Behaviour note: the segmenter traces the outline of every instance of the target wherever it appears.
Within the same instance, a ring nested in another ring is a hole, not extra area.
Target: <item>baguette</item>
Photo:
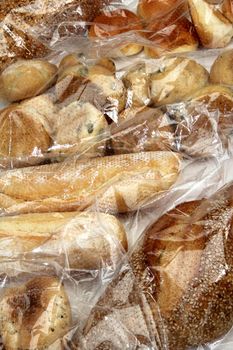
[[[97,204],[100,210],[106,210],[110,212],[126,212],[138,209],[147,203],[157,194],[170,188],[176,182],[180,169],[180,157],[170,152],[149,152],[147,153],[133,154],[100,158],[86,161],[78,161],[74,159],[58,164],[53,164],[14,170],[10,170],[0,174],[0,206],[4,214],[40,212],[83,210],[92,205]],[[8,206],[10,202],[15,204]]]
[[[210,199],[184,203],[164,215],[146,231],[141,243],[132,257],[131,263],[136,276],[142,287],[151,294],[159,308],[161,320],[155,317],[158,323],[162,322],[166,335],[168,349],[187,349],[191,347],[197,347],[212,342],[227,333],[233,325],[233,262],[232,257],[233,237],[232,233],[233,221],[233,208],[232,204],[233,186],[231,184]],[[148,277],[151,282],[148,287]],[[156,306],[152,304],[152,309]]]
[[[115,217],[107,214],[99,213],[74,213],[59,213],[27,214],[16,216],[0,218],[0,260],[2,260],[22,255],[27,257],[34,253],[41,257],[46,256],[50,257],[61,265],[68,264],[68,268],[75,269],[97,269],[103,264],[114,263],[119,257],[121,249],[119,247],[127,248],[127,241],[126,234],[123,227]],[[5,273],[4,266],[0,269]]]
[[[65,335],[68,331],[71,324],[71,313],[69,301],[64,287],[60,281],[56,278],[47,276],[36,277],[14,288],[7,288],[1,297],[0,306],[0,335],[2,339],[5,350],[42,350],[46,349],[57,340]]]

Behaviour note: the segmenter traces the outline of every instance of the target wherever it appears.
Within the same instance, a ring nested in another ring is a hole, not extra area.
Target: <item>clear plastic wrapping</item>
[[[2,0],[0,4],[0,289],[0,348],[6,350],[147,350],[227,350],[232,348],[233,305],[232,262],[232,137],[233,133],[232,6],[231,1],[183,0],[71,1],[35,0],[14,1]]]

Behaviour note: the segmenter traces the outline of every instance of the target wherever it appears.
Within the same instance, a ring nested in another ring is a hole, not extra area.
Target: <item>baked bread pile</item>
[[[5,350],[115,350],[131,349],[172,350],[195,350],[213,343],[224,337],[233,326],[233,182],[218,190],[220,179],[213,175],[213,185],[205,176],[213,159],[223,178],[223,161],[231,166],[233,123],[233,50],[202,51],[199,57],[198,48],[222,48],[229,44],[233,34],[231,1],[203,0],[139,0],[134,9],[123,1],[55,0],[23,0],[19,2],[4,0],[0,4],[0,40],[2,47],[0,54],[0,157],[0,346]],[[71,44],[71,48],[61,45],[58,52],[51,50],[50,43],[57,38],[62,38]],[[91,48],[92,56],[78,54],[80,42]],[[97,45],[105,47],[106,43],[110,48],[107,55],[100,58]],[[202,188],[211,185],[211,196]],[[189,198],[190,193],[196,193],[192,202]]]

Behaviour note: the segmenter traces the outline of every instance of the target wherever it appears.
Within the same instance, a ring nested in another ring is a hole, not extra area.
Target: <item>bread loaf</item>
[[[181,204],[163,216],[149,228],[146,231],[141,242],[132,257],[132,267],[143,289],[148,295],[148,300],[153,297],[155,320],[157,324],[161,323],[166,334],[166,345],[168,349],[187,349],[193,346],[197,347],[212,342],[227,333],[233,325],[233,248],[233,238],[232,234],[233,220],[233,209],[232,202],[233,188],[232,183],[210,199],[197,201]],[[155,305],[159,307],[159,318]]]
[[[164,59],[159,70],[151,74],[151,98],[155,106],[159,106],[159,105],[175,103],[183,100],[193,93],[197,90],[208,84],[209,74],[206,69],[195,61],[188,58],[182,57],[175,57],[173,58],[168,58]]]
[[[166,151],[172,148],[172,144],[174,141],[174,132],[171,121],[168,118],[161,110],[146,107],[134,112],[129,120],[123,121],[118,125],[113,124],[110,128],[111,138],[111,145],[115,154],[119,154],[149,151]]]
[[[41,276],[32,279],[25,283],[13,288],[7,288],[1,296],[0,305],[0,334],[3,343],[4,349],[9,350],[29,349],[32,350],[42,350],[46,349],[57,340],[65,335],[71,326],[71,312],[69,302],[64,287],[60,281],[55,277]]]
[[[211,48],[221,48],[227,46],[231,39],[233,35],[233,28],[231,23],[220,11],[215,9],[209,4],[204,0],[188,0],[191,16],[201,42],[204,47]]]
[[[111,264],[115,264],[120,257],[122,248],[127,250],[127,241],[126,234],[122,225],[115,217],[107,214],[99,213],[84,213],[75,212],[71,213],[57,213],[29,214],[0,218],[0,240],[1,244],[0,251],[0,260],[21,256],[29,258],[34,255],[43,260],[44,256],[58,263],[71,269],[96,269]],[[0,272],[4,272],[4,266],[0,268]]]
[[[168,190],[175,182],[178,176],[180,169],[180,158],[171,152],[150,152],[148,153],[132,154],[119,156],[105,157],[101,157],[91,160],[81,162],[74,159],[58,164],[45,165],[38,167],[33,167],[8,171],[0,175],[0,206],[3,212],[8,213],[19,213],[40,212],[61,211],[82,210],[96,203],[99,209],[116,212],[125,212],[137,209],[145,205],[156,195],[162,191]],[[11,202],[15,204],[8,206]]]
[[[21,60],[6,68],[2,73],[1,76],[4,91],[6,96],[9,101],[19,101],[31,97],[35,96],[42,93],[48,89],[56,80],[57,68],[56,66],[48,62],[41,60]]]

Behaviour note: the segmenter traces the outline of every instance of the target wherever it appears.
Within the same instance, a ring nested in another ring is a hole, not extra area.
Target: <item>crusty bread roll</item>
[[[226,87],[218,85],[211,85],[203,88],[196,92],[191,98],[182,112],[182,118],[171,116],[178,121],[175,134],[177,139],[176,144],[179,144],[179,149],[184,151],[190,155],[195,156],[212,156],[219,152],[223,152],[228,145],[229,136],[232,132],[233,119],[232,115],[233,111],[233,94],[232,90]]]
[[[1,77],[3,84],[3,88],[6,96],[9,101],[17,101],[32,97],[42,93],[48,89],[56,80],[57,68],[56,66],[46,61],[40,60],[21,60],[15,63],[14,63],[8,67],[2,72]]]
[[[108,136],[108,123],[102,113],[89,103],[81,103],[76,101],[61,109],[58,113],[55,123],[55,130],[53,140],[54,138],[55,145],[53,153],[57,151],[60,156],[76,153],[81,155],[84,151],[84,156],[87,157],[103,156],[105,152],[105,143],[104,139]]]
[[[198,48],[199,42],[195,29],[192,23],[186,17],[182,17],[177,10],[169,13],[162,18],[156,20],[149,23],[145,30],[145,36],[149,42],[144,49],[146,55],[150,57],[155,58],[165,54],[179,53],[182,52],[194,51]]]
[[[114,73],[102,65],[96,65],[87,67],[80,63],[80,64],[68,67],[63,70],[56,85],[56,97],[58,101],[64,105],[67,105],[74,101],[89,102],[104,113],[110,115],[111,113],[114,115],[123,110],[126,103],[126,93],[123,82],[119,79],[115,77]]]
[[[128,112],[131,119],[123,121],[118,125],[112,124],[110,128],[111,138],[111,145],[115,154],[121,154],[148,151],[166,151],[171,149],[174,138],[174,132],[171,121],[168,118],[163,112],[158,109],[155,109],[146,107],[134,112],[130,116],[130,111]]]
[[[38,118],[33,118],[28,110],[21,105],[13,105],[4,109],[0,113],[0,166],[3,168],[16,167],[41,163],[44,159],[43,154],[47,152],[52,143],[51,138],[45,127],[43,122]]]
[[[76,55],[74,54],[69,54],[65,56],[64,56],[62,60],[60,61],[59,66],[59,72],[62,71],[67,68],[73,66],[77,65],[81,62],[80,61]]]
[[[233,85],[233,71],[232,67],[233,57],[233,50],[228,50],[228,51],[221,53],[217,58],[213,64],[211,68],[210,75],[210,79],[211,83],[216,84],[218,84]]]
[[[106,210],[110,212],[125,212],[139,208],[148,203],[154,196],[162,191],[168,190],[175,182],[178,176],[180,169],[180,158],[171,152],[149,152],[147,153],[133,154],[108,157],[101,157],[83,162],[72,159],[64,163],[47,165],[7,171],[0,175],[0,208],[6,213],[20,213],[82,210],[96,203],[99,210]]]
[[[58,339],[62,337],[68,332],[71,325],[71,314],[70,305],[63,285],[56,277],[43,276],[33,278],[24,284],[13,288],[7,288],[1,297],[0,304],[0,333],[5,350],[20,350],[18,349],[42,350],[46,349]]]
[[[231,39],[233,35],[233,29],[232,25],[229,20],[225,17],[223,15],[220,11],[215,9],[209,4],[204,0],[188,0],[188,1],[193,22],[199,36],[201,42],[204,47],[211,48],[219,48],[227,46]]]
[[[232,277],[233,269],[233,237],[232,233],[233,223],[233,211],[232,202],[233,188],[231,184],[210,199],[191,202],[182,204],[164,215],[146,230],[142,240],[132,257],[131,264],[140,284],[147,296],[155,316],[155,322],[162,325],[166,342],[161,344],[161,350],[165,344],[168,349],[180,349],[184,350],[211,342],[223,336],[231,329],[233,322],[233,281]],[[150,296],[154,298],[153,302]]]
[[[106,68],[107,69],[111,72],[115,74],[116,72],[116,66],[114,60],[110,58],[104,57],[102,58],[100,58],[96,63],[97,66],[101,66]]]
[[[95,18],[91,27],[89,31],[89,38],[109,38],[123,33],[132,32],[132,31],[136,33],[141,32],[143,28],[140,19],[132,12],[126,9],[118,9],[111,11],[106,11],[101,14]],[[134,42],[129,42],[129,43],[120,47],[117,51],[120,55],[129,56],[134,55],[138,53],[142,50],[142,46]],[[113,53],[116,53],[116,50],[113,50]]]
[[[180,16],[184,15],[187,10],[187,5],[185,0],[139,0],[137,11],[138,15],[142,17],[144,19],[148,21],[154,20],[156,19],[163,20],[164,16],[165,16],[170,12],[174,10],[176,10],[177,11],[179,16]]]
[[[155,106],[177,102],[181,101],[188,96],[208,83],[209,75],[206,69],[195,61],[188,58],[182,57],[175,57],[173,58],[168,58],[163,60],[160,70],[152,74],[151,75],[151,98]]]
[[[223,0],[222,7],[222,11],[225,16],[226,17],[227,17],[230,22],[233,23],[233,4],[232,0]]]
[[[128,101],[132,100],[132,102],[131,102],[133,106],[144,106],[149,104],[150,102],[150,88],[149,90],[150,77],[146,70],[145,64],[139,64],[134,67],[127,72],[123,77],[123,81],[127,89],[129,95],[129,91],[131,92],[132,96],[128,96]]]
[[[71,213],[55,213],[33,214],[26,214],[17,216],[5,217],[0,218],[0,240],[1,244],[0,251],[0,260],[15,257],[22,255],[30,258],[30,253],[36,254],[38,258],[43,259],[44,256],[51,257],[52,260],[57,262],[62,266],[67,266],[71,269],[96,269],[107,264],[114,264],[119,259],[122,247],[127,251],[127,240],[125,230],[119,221],[113,216],[101,213],[85,213],[73,212]]]

